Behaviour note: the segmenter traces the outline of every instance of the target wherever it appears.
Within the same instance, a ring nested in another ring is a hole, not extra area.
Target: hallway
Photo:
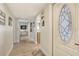
[[[0,55],[3,56],[47,56],[45,55],[49,56],[47,55],[51,56],[50,55],[52,56],[52,31],[51,33],[52,27],[50,25],[51,23],[52,25],[52,18],[49,17],[53,15],[51,15],[52,13],[52,4],[44,3],[28,3],[30,4],[24,3],[10,3],[12,4],[7,3],[3,3],[1,4],[0,5],[0,9],[1,7],[0,12]],[[21,39],[21,36],[25,36],[26,38]],[[35,44],[40,44],[38,45]],[[50,21],[50,24],[49,23]]]
[[[3,3],[5,4],[0,4],[0,9],[1,7],[0,14],[0,55],[5,56],[70,56],[79,55],[79,25],[78,27],[79,23],[79,4],[75,4],[73,3],[74,4],[66,3],[68,4],[63,3],[65,4],[59,3],[61,4],[57,3],[28,3],[30,4],[24,3],[14,3],[8,4],[10,3]]]
[[[38,50],[40,51],[38,52],[34,55],[33,52],[34,51],[36,50],[37,46],[34,42],[27,40],[21,40],[20,43],[14,43],[14,46],[10,54],[10,56],[43,56],[45,55],[41,52],[43,51]]]

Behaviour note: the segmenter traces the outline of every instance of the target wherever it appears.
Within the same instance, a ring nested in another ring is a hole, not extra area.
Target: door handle
[[[79,46],[79,43],[75,43],[76,46]]]

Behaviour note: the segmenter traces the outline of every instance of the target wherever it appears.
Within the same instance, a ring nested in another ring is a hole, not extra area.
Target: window
[[[72,25],[71,27],[72,23],[71,20],[72,22],[71,18],[71,14],[70,9],[66,6],[68,5],[64,5],[61,10],[59,17],[59,25],[58,23],[59,27],[59,32],[60,36],[63,41],[68,41],[70,36],[71,36],[71,29]]]

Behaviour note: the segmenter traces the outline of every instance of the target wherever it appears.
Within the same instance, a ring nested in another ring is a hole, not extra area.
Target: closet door
[[[77,50],[76,49],[75,43],[76,39],[76,32],[75,34],[76,28],[76,24],[75,11],[75,4],[55,4],[53,8],[53,55],[62,55],[60,56],[65,55],[76,55]]]

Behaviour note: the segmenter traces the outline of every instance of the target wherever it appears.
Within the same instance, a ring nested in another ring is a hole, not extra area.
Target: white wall
[[[33,23],[34,22],[36,21],[32,19],[32,20],[29,22],[33,24],[32,25],[31,29],[32,27],[32,32],[30,32],[30,40],[35,42],[35,27]]]
[[[25,25],[26,24],[27,25],[26,23],[30,21],[29,20],[22,18],[16,18],[15,25],[14,24],[15,27],[14,28],[15,32],[14,30],[15,34],[14,37],[15,35],[14,43],[19,43],[20,42],[20,38],[22,40],[21,38],[20,36],[21,28],[20,30],[20,25]],[[30,38],[30,30],[29,26],[30,28],[29,24],[28,24],[28,29],[25,31],[28,31],[28,37],[25,38]]]
[[[43,27],[41,27],[41,31],[40,36],[41,37],[40,42],[40,49],[47,55],[52,55],[52,4],[49,4],[44,10],[44,16],[45,26]]]
[[[38,14],[35,21],[35,42],[37,45],[37,32],[40,32],[40,28],[41,30],[40,26],[41,14]]]
[[[26,20],[26,19],[23,20],[23,19],[19,20],[19,29],[20,31],[19,32],[20,32],[20,35],[22,35],[22,34],[28,34],[28,35],[22,37],[22,36],[20,37],[20,40],[28,40],[29,39],[29,28],[28,28],[28,25],[29,25],[29,20]],[[20,29],[20,27],[21,25],[26,25],[27,26],[27,29],[25,30]],[[22,38],[22,39],[21,39]],[[24,38],[24,39],[23,39]]]
[[[5,4],[0,4],[0,10],[1,10],[6,13],[5,25],[0,25],[0,55],[8,55],[13,47],[13,24],[12,26],[8,26],[8,17],[11,16],[9,12],[8,11],[8,10],[5,6]]]
[[[20,34],[19,29],[19,22],[17,18],[14,22],[14,36],[13,43],[19,43]]]

